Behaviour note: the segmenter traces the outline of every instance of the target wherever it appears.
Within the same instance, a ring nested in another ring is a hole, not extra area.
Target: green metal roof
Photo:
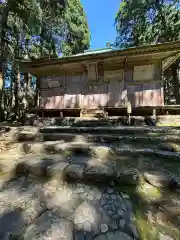
[[[77,56],[90,55],[94,54],[103,53],[109,52],[117,50],[118,49],[112,48],[102,48],[98,49],[92,49],[86,50],[82,53],[76,54],[72,56]]]

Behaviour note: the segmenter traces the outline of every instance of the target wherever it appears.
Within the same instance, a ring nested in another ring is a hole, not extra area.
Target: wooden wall
[[[110,66],[101,63],[99,64],[92,64],[91,67],[73,71],[61,71],[58,75],[60,76],[54,76],[42,77],[40,80],[40,107],[47,109],[81,108],[89,108],[93,109],[107,106],[110,107],[117,107],[126,106],[129,100],[133,106],[158,106],[164,104],[164,98],[163,89],[161,81],[161,63],[156,63],[152,65],[144,65],[146,66],[138,65],[137,66],[129,65],[123,66],[119,65],[114,69]],[[89,74],[90,69],[94,69],[94,73]]]
[[[155,63],[153,64],[138,66],[130,66],[126,69],[125,78],[125,83],[126,83],[124,87],[127,89],[128,97],[133,107],[134,106],[160,106],[164,105],[164,96],[163,87],[161,79],[162,78],[161,73],[161,64],[159,63]]]

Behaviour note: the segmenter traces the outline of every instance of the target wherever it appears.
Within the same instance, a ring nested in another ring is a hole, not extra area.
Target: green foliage
[[[172,0],[147,0],[149,1],[141,0],[123,0],[120,5],[115,21],[117,32],[117,38],[115,44],[116,46],[120,47],[136,45],[136,46],[146,44],[171,41],[175,40],[180,39],[180,11],[178,7],[178,1]]]
[[[65,16],[65,36],[64,41],[62,47],[62,51],[64,55],[69,55],[79,53],[79,52],[83,52],[84,50],[89,48],[90,42],[90,35],[86,16],[81,3],[80,0],[68,0],[67,11],[66,9]]]
[[[19,67],[16,61],[17,60],[58,57],[60,55],[69,55],[84,51],[85,49],[89,48],[90,38],[89,30],[87,20],[80,0],[7,0],[3,2],[0,1],[0,54],[1,58],[0,67],[2,69],[4,81],[2,88],[0,91],[0,120],[11,117],[17,118],[23,115],[30,106],[36,106],[35,102],[37,95],[35,97],[35,80],[32,76],[28,76],[28,80],[24,80],[20,75]]]
[[[81,52],[88,48],[90,43],[90,35],[87,20],[80,0],[39,0],[19,0],[17,1],[9,0],[1,5],[1,11],[2,19],[0,23],[1,27],[1,51],[7,60],[13,59],[16,54],[17,58],[31,58],[29,59],[37,58],[58,57],[59,53],[66,55],[70,55],[76,53]],[[37,40],[31,38],[35,35],[40,37]],[[18,49],[15,55],[14,52],[15,47]]]
[[[40,39],[33,43],[31,43],[31,47],[28,53],[30,58],[37,58],[41,57],[45,58],[50,57],[58,57],[58,54],[64,55],[66,56],[77,53],[82,52],[89,47],[90,41],[90,35],[87,20],[80,0],[67,0],[66,3],[65,8],[62,8],[62,5],[56,7],[52,6],[51,1],[41,0],[40,4],[43,12],[42,19],[41,33],[39,34]],[[30,39],[25,42],[31,42]]]
[[[15,0],[17,1],[12,0],[8,0],[7,3],[9,5],[10,11],[14,13],[14,15],[19,17],[23,22],[25,28],[30,29],[32,34],[36,34],[41,31],[40,30],[42,18],[42,10],[37,0]]]

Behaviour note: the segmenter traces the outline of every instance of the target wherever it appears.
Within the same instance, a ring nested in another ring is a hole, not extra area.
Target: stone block
[[[48,141],[50,142],[45,142],[44,144],[44,148],[46,152],[61,153],[66,150],[66,148],[67,144],[66,144],[62,141]]]
[[[68,145],[66,148],[68,151],[71,151],[76,154],[80,153],[81,155],[81,153],[89,155],[89,149],[90,145],[88,143],[80,142],[73,142],[69,144]]]
[[[66,162],[58,162],[58,163],[51,165],[47,167],[47,176],[50,177],[60,177],[62,181],[64,179],[65,175],[65,170],[68,166],[70,164]]]
[[[17,139],[17,140],[21,142],[26,141],[32,141],[37,139],[39,135],[38,134],[37,132],[20,132],[19,134],[18,132]]]
[[[79,180],[81,180],[84,176],[85,165],[81,164],[71,164],[66,170],[66,175],[72,179]]]
[[[123,185],[136,185],[134,186],[138,185],[139,181],[139,173],[138,171],[134,169],[129,169],[131,170],[126,170],[122,172],[118,172],[117,174],[118,180],[117,178],[118,183],[122,184]]]
[[[85,174],[85,178],[94,182],[108,181],[115,178],[114,165],[112,164],[105,164],[102,162],[96,159],[93,159],[88,162],[88,166],[84,174]]]
[[[128,231],[133,238],[138,239],[139,239],[139,234],[136,227],[133,223],[130,223],[127,228],[128,228]]]
[[[27,153],[25,154],[31,153],[35,153],[35,154],[39,153],[43,153],[44,151],[44,144],[42,143],[24,143],[20,145],[20,152]]]
[[[54,163],[53,159],[46,159],[36,158],[38,159],[34,159],[22,162],[20,165],[21,167],[19,168],[25,171],[23,172],[27,172],[34,175],[39,176],[43,176],[43,177],[47,176],[47,168],[53,165]]]
[[[157,148],[165,151],[178,152],[180,152],[180,145],[176,143],[171,142],[169,143],[162,143],[157,146]]]
[[[137,193],[144,199],[148,202],[158,202],[162,199],[162,195],[158,188],[157,188],[153,186],[148,183],[145,183],[145,184],[137,186]]]
[[[90,153],[93,157],[104,160],[115,160],[116,158],[116,154],[114,150],[110,147],[106,146],[92,146],[90,149]]]
[[[170,186],[171,182],[171,178],[166,174],[162,172],[158,171],[153,171],[149,172],[145,172],[144,174],[144,177],[145,181],[146,181],[152,185],[156,187],[164,188],[168,188]]]
[[[125,233],[120,231],[116,231],[114,232],[109,232],[105,234],[103,234],[99,236],[96,237],[95,240],[132,240],[132,238]]]

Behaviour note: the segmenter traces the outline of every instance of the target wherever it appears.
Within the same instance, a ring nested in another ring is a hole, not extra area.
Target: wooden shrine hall
[[[122,49],[101,49],[92,51],[88,50],[81,54],[74,55],[69,57],[63,57],[56,59],[44,59],[34,60],[30,62],[24,62],[22,65],[24,72],[28,72],[37,77],[37,86],[39,94],[39,102],[37,108],[31,111],[36,112],[40,117],[81,116],[88,114],[103,114],[111,116],[120,116],[125,115],[129,112],[133,112],[136,115],[143,115],[143,111],[147,114],[151,114],[156,110],[162,114],[166,109],[174,109],[177,107],[164,106],[164,91],[162,74],[180,55],[180,41],[175,42]]]

